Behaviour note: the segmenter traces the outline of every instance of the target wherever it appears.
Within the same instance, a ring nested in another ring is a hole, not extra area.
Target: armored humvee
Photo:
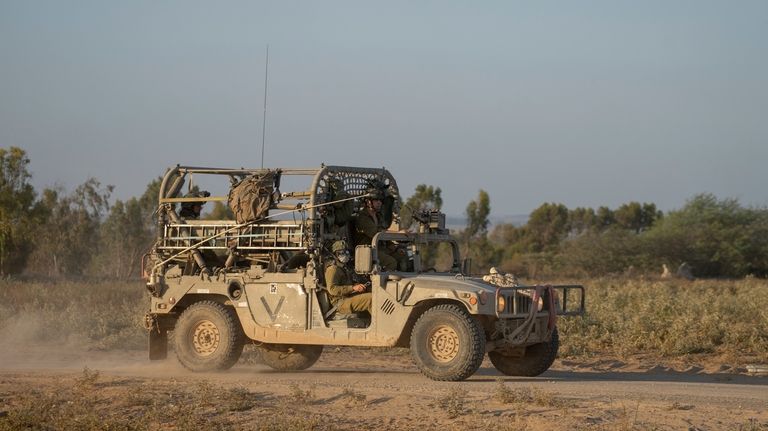
[[[245,343],[256,343],[264,363],[278,370],[302,370],[314,365],[326,345],[355,346],[409,347],[415,364],[430,379],[456,381],[466,379],[478,369],[486,353],[499,372],[516,376],[536,376],[551,366],[558,350],[557,315],[583,315],[585,296],[581,285],[524,286],[500,274],[472,278],[460,257],[458,244],[445,227],[445,216],[437,211],[416,212],[413,217],[419,221],[417,232],[400,229],[400,196],[396,181],[386,169],[328,166],[311,169],[230,169],[177,166],[167,171],[160,185],[156,243],[142,263],[152,301],[146,318],[150,360],[166,358],[170,331],[178,361],[192,371],[224,370],[236,364]],[[354,247],[354,273],[371,285],[372,305],[370,313],[342,315],[330,306],[324,282],[324,268],[333,258],[329,247],[335,240],[346,239],[350,245],[356,216],[373,186],[388,197],[383,216],[391,227],[377,234],[370,243]],[[234,220],[201,220],[182,216],[176,205],[228,202],[236,212]],[[194,176],[195,181],[204,176],[223,180],[225,193],[183,195],[182,186]],[[385,269],[379,262],[379,252],[385,248],[399,252],[404,265],[396,270]],[[234,193],[248,183],[257,185],[245,193]]]

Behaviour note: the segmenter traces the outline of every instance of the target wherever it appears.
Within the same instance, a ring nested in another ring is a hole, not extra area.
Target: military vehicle
[[[315,364],[325,346],[360,346],[409,347],[414,362],[424,375],[435,380],[459,381],[470,377],[479,367],[486,353],[499,372],[515,376],[536,376],[548,369],[555,359],[559,344],[556,322],[558,315],[583,315],[585,297],[582,285],[524,286],[502,273],[475,278],[469,274],[467,261],[461,259],[458,244],[445,227],[445,216],[437,211],[411,211],[419,226],[416,231],[400,229],[400,194],[394,177],[385,168],[322,166],[312,169],[230,169],[177,166],[168,170],[160,185],[156,243],[142,263],[152,301],[146,318],[150,360],[166,358],[170,336],[178,361],[192,371],[225,370],[236,364],[246,342],[256,344],[264,363],[280,371],[303,370]],[[385,200],[381,215],[391,227],[377,234],[370,243],[354,247],[354,273],[369,285],[373,304],[370,313],[343,315],[330,306],[324,280],[324,268],[333,258],[329,248],[334,241],[345,238],[352,249],[351,232],[365,199],[376,194]],[[180,217],[177,206],[188,207],[216,201],[227,202],[234,213],[234,220],[203,220]],[[221,179],[223,193],[181,193],[185,183],[205,176]],[[383,268],[378,257],[384,248],[399,256],[404,265],[395,270]]]

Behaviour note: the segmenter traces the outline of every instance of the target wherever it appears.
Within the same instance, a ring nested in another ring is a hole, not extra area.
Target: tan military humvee
[[[427,377],[438,380],[464,380],[479,368],[486,351],[495,367],[506,375],[533,376],[543,373],[554,361],[558,348],[557,315],[583,315],[585,290],[580,286],[521,286],[505,277],[476,278],[467,274],[455,239],[447,233],[443,214],[431,210],[414,215],[421,222],[417,233],[398,230],[400,194],[395,180],[386,169],[326,166],[313,169],[225,169],[176,166],[167,172],[160,187],[157,242],[143,263],[152,302],[146,321],[149,332],[150,359],[166,358],[169,331],[173,332],[173,346],[180,363],[194,371],[223,370],[236,364],[245,343],[256,343],[266,364],[278,370],[302,370],[316,363],[325,345],[410,347],[414,362]],[[342,315],[329,305],[323,278],[324,268],[333,259],[329,247],[337,239],[351,240],[356,215],[373,185],[388,195],[384,217],[392,227],[376,235],[371,244],[358,245],[354,250],[354,272],[372,287],[372,307],[370,314]],[[236,220],[202,220],[182,218],[176,206],[193,202],[229,201],[236,211]],[[182,186],[194,176],[195,183],[204,176],[223,179],[220,196],[203,194],[183,198]],[[401,257],[404,266],[395,271],[385,271],[376,258],[382,246]],[[248,183],[259,185],[242,194],[242,184]]]

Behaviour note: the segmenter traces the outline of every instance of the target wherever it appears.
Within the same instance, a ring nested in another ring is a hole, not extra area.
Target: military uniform
[[[384,230],[389,226],[384,226],[379,222],[383,219],[379,213],[376,218],[366,211],[361,211],[355,218],[353,237],[355,245],[371,245],[374,236],[379,232]],[[383,249],[379,248],[377,251],[379,262],[384,269],[392,271],[398,269],[398,261]]]
[[[347,269],[335,262],[327,268],[325,272],[325,281],[332,306],[337,306],[337,311],[344,314],[366,311],[370,312],[372,300],[371,292],[355,294],[353,287],[356,283],[354,283]]]

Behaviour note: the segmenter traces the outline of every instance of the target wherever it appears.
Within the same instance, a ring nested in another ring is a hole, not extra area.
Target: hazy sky
[[[20,146],[28,152],[36,188],[60,184],[71,190],[90,176],[116,186],[114,196],[123,199],[142,193],[147,183],[176,163],[202,166],[253,167],[260,166],[266,44],[270,51],[265,167],[311,167],[328,164],[388,167],[407,197],[420,182],[442,187],[446,213],[459,216],[481,188],[489,192],[493,216],[527,213],[544,202],[559,202],[570,206],[616,206],[629,201],[654,202],[663,210],[678,208],[692,195],[703,192],[738,198],[745,204],[768,205],[768,1],[677,1],[449,2],[445,1],[377,2],[46,1],[0,1],[0,147]]]

